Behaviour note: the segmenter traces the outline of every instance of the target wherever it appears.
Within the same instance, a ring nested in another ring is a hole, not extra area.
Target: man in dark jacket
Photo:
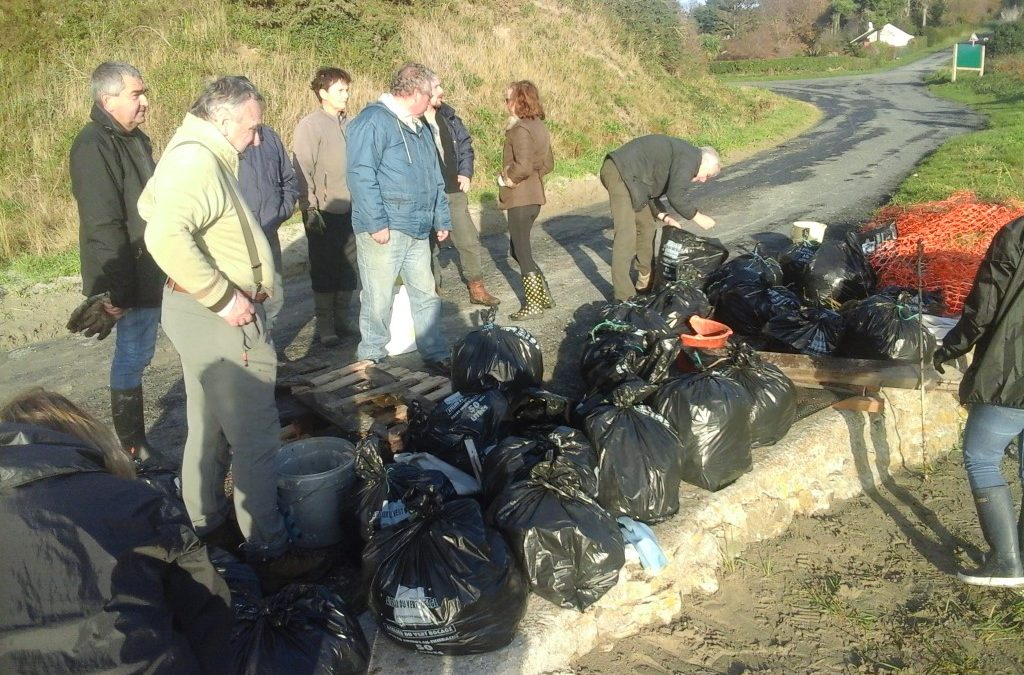
[[[720,172],[720,160],[716,151],[709,147],[698,148],[683,140],[663,135],[648,135],[633,140],[608,154],[601,168],[600,177],[609,194],[614,230],[612,261],[612,277],[615,300],[624,300],[649,286],[654,253],[653,247],[657,228],[656,220],[673,227],[680,227],[679,222],[668,213],[668,206],[685,219],[691,220],[703,229],[709,229],[715,225],[714,219],[698,211],[686,194],[692,183],[702,183]],[[638,277],[635,286],[631,279],[630,269],[635,259]]]
[[[109,62],[99,65],[91,76],[93,103],[90,121],[77,136],[70,151],[70,176],[80,218],[79,242],[84,295],[109,294],[103,309],[116,320],[116,343],[110,372],[111,406],[114,425],[122,444],[143,460],[152,453],[146,437],[141,375],[154,355],[165,276],[147,251],[143,238],[146,223],[138,214],[137,201],[154,168],[150,140],[138,126],[144,122],[148,108],[147,89],[138,70],[126,63]]]
[[[445,189],[452,221],[450,240],[458,253],[466,279],[471,303],[486,306],[497,306],[501,302],[489,293],[484,285],[482,273],[482,248],[480,242],[480,233],[469,212],[468,195],[474,171],[475,156],[471,137],[467,129],[452,107],[443,101],[444,90],[439,79],[434,83],[429,106],[421,119],[429,126],[435,141],[439,162],[445,183]],[[436,250],[431,260],[436,286],[440,288],[440,271],[437,267]]]
[[[1000,461],[1009,442],[1024,431],[1024,265],[1024,218],[1018,218],[1005,226],[996,234],[980,265],[959,321],[946,336],[934,356],[935,369],[943,373],[943,363],[974,351],[974,357],[960,384],[960,400],[969,410],[963,438],[964,462],[984,538],[991,549],[979,570],[958,573],[959,578],[967,583],[986,586],[1023,586],[1024,582],[1020,543],[1024,538],[1024,506],[1017,516],[1010,489],[1000,470]]]
[[[228,587],[212,566],[206,550],[194,533],[182,504],[142,481],[114,475],[105,468],[104,452],[81,439],[42,426],[0,422],[0,525],[5,543],[0,549],[0,635],[0,673],[143,672],[220,674],[230,669],[228,645],[232,620]]]
[[[244,199],[266,235],[272,249],[277,275],[274,286],[278,293],[264,303],[267,321],[267,330],[271,329],[283,305],[284,299],[283,284],[281,278],[283,267],[282,251],[278,233],[279,227],[293,215],[298,194],[298,180],[290,159],[280,138],[272,128],[264,124],[259,129],[252,145],[240,156],[238,184]]]

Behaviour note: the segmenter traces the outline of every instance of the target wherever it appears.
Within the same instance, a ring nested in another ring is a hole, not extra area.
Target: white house
[[[873,23],[869,21],[867,31],[855,38],[851,43],[861,42],[865,40],[869,42],[878,42],[895,47],[905,47],[915,37],[897,27],[888,23],[879,29],[874,28]]]

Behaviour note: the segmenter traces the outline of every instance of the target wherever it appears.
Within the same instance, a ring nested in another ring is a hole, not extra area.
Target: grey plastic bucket
[[[346,440],[335,437],[317,437],[290,442],[278,450],[275,464],[278,476],[277,482],[279,506],[288,523],[290,532],[296,545],[305,548],[320,548],[339,544],[344,536],[343,510],[350,507],[356,478],[354,470],[354,446]]]

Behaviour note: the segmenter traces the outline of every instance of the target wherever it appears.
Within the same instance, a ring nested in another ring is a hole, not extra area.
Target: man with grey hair
[[[614,229],[612,260],[612,279],[615,300],[624,300],[649,287],[654,254],[654,242],[657,231],[656,220],[672,227],[681,227],[680,223],[670,214],[665,202],[683,218],[691,220],[703,229],[709,229],[715,225],[714,219],[700,212],[687,196],[691,183],[703,183],[719,174],[721,166],[718,153],[711,147],[697,147],[683,140],[664,135],[648,135],[631,140],[606,156],[600,172],[601,181],[608,191]],[[634,261],[638,272],[636,284],[631,279],[630,272]]]
[[[93,101],[90,121],[76,137],[70,152],[70,176],[80,220],[79,237],[83,292],[106,329],[100,331],[101,340],[115,325],[115,346],[110,373],[110,393],[113,424],[123,446],[139,459],[149,459],[152,454],[146,435],[141,375],[153,357],[160,318],[161,287],[165,277],[145,247],[144,234],[146,223],[137,210],[138,197],[155,169],[150,139],[139,127],[145,121],[148,108],[147,89],[138,70],[125,62],[102,62],[90,77]]]
[[[400,276],[409,294],[417,346],[428,370],[448,376],[450,372],[450,348],[440,330],[440,300],[436,294],[431,270],[430,231],[436,231],[438,241],[445,241],[452,224],[442,175],[432,134],[419,118],[428,108],[436,75],[420,63],[407,63],[394,74],[390,91],[365,108],[348,126],[348,184],[352,198],[352,223],[356,238],[359,274],[362,285],[360,319],[361,341],[356,352],[359,358],[381,362],[386,356],[395,280]]]
[[[163,326],[181,358],[186,397],[188,428],[182,466],[182,495],[196,532],[209,544],[235,549],[244,535],[244,551],[267,585],[273,586],[314,570],[322,561],[290,551],[290,538],[278,506],[274,459],[279,447],[280,423],[274,395],[277,361],[267,326],[263,302],[276,293],[274,260],[268,240],[243,199],[237,181],[240,154],[252,144],[262,121],[263,99],[253,84],[243,77],[220,77],[202,92],[169,143],[138,205],[147,220],[146,242],[154,258],[169,277],[163,292]],[[230,466],[232,472],[235,525],[223,485]]]

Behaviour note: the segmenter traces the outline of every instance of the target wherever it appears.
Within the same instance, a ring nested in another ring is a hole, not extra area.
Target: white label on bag
[[[409,517],[405,504],[402,500],[389,501],[385,500],[379,512],[379,519],[380,527],[385,528],[394,526],[408,519]]]
[[[424,587],[406,587],[400,584],[395,596],[384,596],[384,603],[393,609],[393,621],[400,626],[425,625],[437,625],[439,617],[431,610],[437,609],[439,604],[436,598],[427,596]]]

